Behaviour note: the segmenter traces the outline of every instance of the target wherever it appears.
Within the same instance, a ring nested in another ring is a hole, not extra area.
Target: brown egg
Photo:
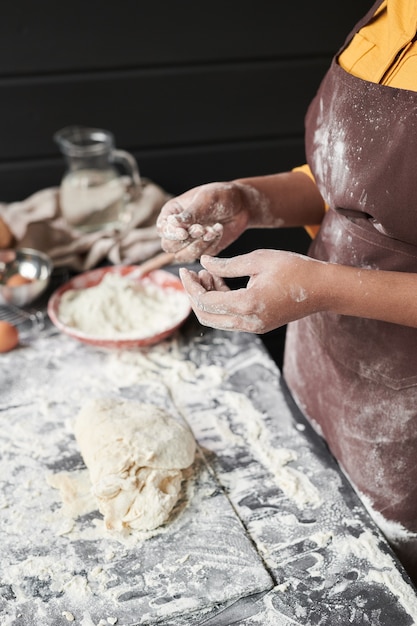
[[[13,242],[14,237],[10,230],[3,220],[0,217],[0,248],[7,248],[11,246]]]
[[[17,328],[8,322],[4,321],[0,321],[0,353],[4,353],[9,351],[13,349],[18,345],[19,341],[19,336]]]
[[[16,273],[9,277],[7,281],[6,280],[6,285],[9,287],[15,287],[30,283],[33,281],[32,280],[18,273]]]

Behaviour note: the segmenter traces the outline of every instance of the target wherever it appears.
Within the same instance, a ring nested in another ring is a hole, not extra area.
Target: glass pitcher
[[[141,182],[137,164],[133,156],[125,151],[115,149],[114,137],[112,133],[106,130],[79,126],[68,126],[55,133],[54,138],[66,160],[67,170],[60,184],[60,205],[62,214],[69,225],[84,232],[115,229],[122,230],[127,227],[132,217],[128,202],[139,197],[141,190]],[[129,185],[116,167],[116,163],[122,166],[130,180]]]

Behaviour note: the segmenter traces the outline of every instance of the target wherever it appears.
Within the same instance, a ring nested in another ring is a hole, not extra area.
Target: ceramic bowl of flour
[[[48,302],[48,313],[51,320],[58,329],[75,339],[88,344],[106,348],[126,349],[152,345],[165,339],[171,335],[185,322],[191,311],[189,299],[178,277],[164,270],[155,270],[144,275],[137,266],[110,266],[79,274],[54,292]]]

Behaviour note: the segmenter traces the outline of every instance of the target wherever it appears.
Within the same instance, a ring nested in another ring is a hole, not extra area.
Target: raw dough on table
[[[94,494],[97,498],[100,512],[104,515],[105,525],[110,529],[130,528],[140,530],[152,530],[165,522],[179,497],[182,479],[182,471],[194,462],[196,445],[191,431],[160,408],[154,405],[120,399],[101,398],[89,401],[80,411],[75,422],[74,433],[89,472]]]

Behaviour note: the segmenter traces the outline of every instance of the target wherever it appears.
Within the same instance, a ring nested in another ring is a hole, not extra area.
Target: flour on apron
[[[389,536],[409,571],[417,573],[417,423],[417,329],[379,321],[319,312],[288,326],[284,371],[285,378],[298,404],[323,436],[340,464],[379,520],[388,520],[387,527],[396,528],[395,536]],[[312,243],[308,254],[317,259],[361,268],[417,272],[417,235],[416,220],[417,177],[414,172],[417,161],[417,93],[368,82],[348,73],[338,65],[336,56],[307,112],[306,121],[306,147],[307,159],[322,195],[329,207],[317,238]],[[374,13],[377,2],[355,31]]]

